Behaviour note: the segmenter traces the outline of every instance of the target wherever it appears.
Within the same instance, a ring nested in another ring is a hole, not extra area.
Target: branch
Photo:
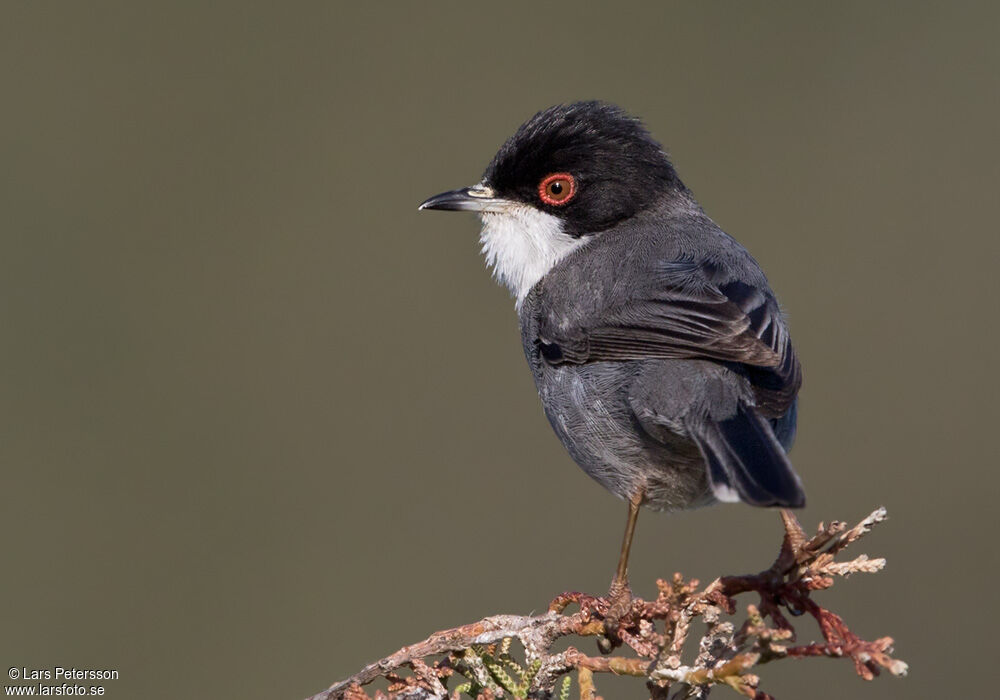
[[[593,674],[610,673],[645,679],[652,700],[706,698],[714,685],[726,685],[748,697],[764,700],[772,697],[758,689],[760,679],[749,671],[777,659],[821,656],[850,658],[859,676],[870,681],[884,669],[899,677],[907,672],[906,663],[892,657],[891,637],[866,642],[852,632],[842,618],[814,602],[812,593],[833,586],[835,576],[878,572],[886,560],[869,558],[863,554],[849,561],[836,561],[837,555],[887,518],[881,507],[850,530],[842,523],[820,524],[817,534],[809,539],[790,510],[780,511],[786,534],[773,566],[757,574],[721,577],[704,588],[676,573],[670,581],[657,580],[658,596],[652,602],[633,597],[627,610],[611,612],[611,600],[573,591],[554,598],[546,614],[534,616],[500,615],[437,633],[372,664],[309,700],[372,700],[362,687],[382,678],[388,685],[373,692],[375,700],[457,700],[464,695],[481,700],[498,700],[504,697],[567,700],[575,673],[580,700],[598,700]],[[805,615],[815,620],[824,641],[795,646],[796,632],[788,618]],[[590,656],[572,646],[561,652],[552,652],[555,641],[567,637],[595,637],[604,656]],[[695,658],[685,665],[682,651],[693,623],[699,619],[706,626]],[[747,593],[758,595],[758,603],[746,605],[746,616],[738,626],[732,621],[737,609],[735,596]],[[514,639],[521,648],[517,659],[511,651]]]

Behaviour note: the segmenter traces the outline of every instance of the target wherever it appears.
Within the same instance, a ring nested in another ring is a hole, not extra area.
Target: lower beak
[[[492,189],[482,184],[446,192],[434,196],[426,200],[419,206],[418,210],[432,209],[456,211],[497,212],[502,211],[511,205],[511,201],[496,197]]]

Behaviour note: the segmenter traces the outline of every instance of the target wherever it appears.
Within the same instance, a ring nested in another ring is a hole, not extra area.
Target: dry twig
[[[400,650],[314,696],[310,700],[373,700],[362,687],[381,677],[389,682],[387,689],[374,691],[375,700],[457,700],[464,695],[481,700],[519,698],[568,700],[574,670],[581,700],[598,700],[593,674],[608,673],[644,678],[652,699],[705,698],[713,686],[722,684],[756,700],[768,700],[751,669],[778,659],[820,656],[850,658],[862,679],[871,680],[884,668],[894,675],[905,675],[907,664],[891,656],[891,637],[866,642],[850,631],[843,619],[813,601],[812,593],[833,586],[834,577],[881,570],[886,561],[861,555],[849,561],[837,562],[834,557],[887,517],[881,507],[850,530],[841,521],[819,526],[818,533],[809,539],[791,511],[780,511],[786,532],[778,557],[770,568],[757,574],[721,577],[700,590],[698,581],[675,574],[671,580],[657,580],[658,597],[650,602],[634,597],[628,610],[609,616],[610,600],[581,593],[564,593],[553,600],[546,614],[534,616],[500,615],[431,635],[428,639]],[[824,642],[795,646],[795,630],[788,619],[806,614],[816,621]],[[573,647],[558,653],[550,651],[556,639],[570,636],[597,637],[599,649],[612,655],[590,656]],[[696,658],[686,665],[681,656],[693,623],[700,619],[706,627]],[[738,626],[730,619],[737,611],[734,595],[756,592],[760,601],[746,606],[746,618]],[[515,638],[520,644],[524,659],[516,660],[510,650]],[[628,655],[614,654],[614,649],[629,649]],[[577,612],[566,613],[571,604]]]

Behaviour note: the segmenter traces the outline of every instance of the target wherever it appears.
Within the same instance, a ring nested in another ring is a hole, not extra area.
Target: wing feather
[[[737,279],[729,279],[720,267],[712,264],[681,260],[661,265],[646,291],[619,306],[608,309],[589,328],[569,327],[542,319],[539,329],[540,340],[548,346],[557,345],[560,351],[556,364],[652,359],[706,359],[728,364],[746,374],[754,388],[758,410],[766,417],[778,417],[789,409],[801,384],[801,372],[779,306],[768,288]]]

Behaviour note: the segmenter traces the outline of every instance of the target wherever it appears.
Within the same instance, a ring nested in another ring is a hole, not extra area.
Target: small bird
[[[755,258],[708,217],[676,172],[664,150],[639,121],[610,103],[589,101],[551,107],[530,118],[500,147],[478,184],[430,197],[418,209],[474,211],[482,217],[481,245],[489,267],[515,297],[523,347],[548,420],[573,459],[592,478],[628,503],[627,525],[611,590],[612,599],[630,596],[627,579],[628,556],[640,506],[671,512],[721,501],[763,506],[801,507],[806,502],[803,487],[786,454],[794,438],[801,372],[779,304]]]

